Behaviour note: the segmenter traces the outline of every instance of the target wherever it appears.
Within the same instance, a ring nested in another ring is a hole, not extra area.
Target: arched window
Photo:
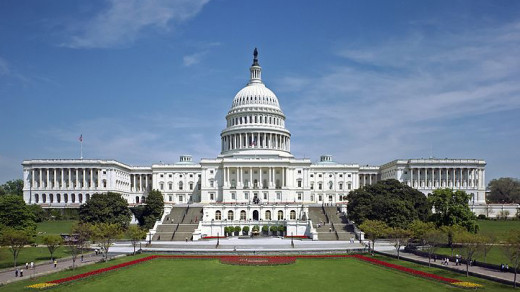
[[[215,213],[215,220],[221,220],[221,211],[219,210],[218,209]]]
[[[35,194],[35,202],[38,203],[39,203],[39,195],[37,194]]]
[[[140,200],[139,196],[136,196],[135,199],[136,204],[139,204]]]
[[[61,194],[56,194],[56,198],[58,203],[62,202],[61,201]]]
[[[52,203],[53,203],[54,199],[53,201],[54,197],[53,194],[49,194],[49,202]]]
[[[86,196],[86,200],[87,202],[90,198],[90,194],[87,194]]]
[[[278,213],[278,220],[283,220],[283,211],[279,210]]]
[[[265,213],[265,220],[271,220],[271,211],[267,210]]]
[[[42,194],[42,202],[45,203],[46,203],[46,194]]]
[[[146,202],[146,197],[145,196],[141,196],[141,202],[144,203]]]
[[[290,219],[292,220],[296,220],[296,214],[295,210],[291,210],[290,213]]]
[[[329,183],[329,190],[332,190],[333,186],[333,182],[331,180]]]
[[[178,185],[179,186],[179,190],[183,190],[183,183],[181,180]]]
[[[83,203],[83,195],[81,194],[79,194],[79,203]]]
[[[228,213],[227,219],[230,220],[234,220],[234,214],[232,210],[229,210]]]
[[[246,211],[244,210],[243,209],[240,213],[240,220],[246,220]]]
[[[74,203],[75,203],[75,194],[71,194],[71,202]]]

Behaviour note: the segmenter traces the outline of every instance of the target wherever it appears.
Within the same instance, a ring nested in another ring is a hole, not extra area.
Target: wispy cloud
[[[289,101],[287,117],[295,140],[300,140],[299,135],[315,138],[308,141],[303,140],[291,143],[299,153],[323,152],[325,146],[328,151],[339,154],[340,159],[380,163],[386,160],[423,153],[426,157],[434,140],[449,136],[459,142],[466,139],[471,140],[471,133],[483,124],[477,120],[474,126],[468,124],[465,129],[457,128],[457,121],[510,110],[520,109],[520,50],[520,22],[499,27],[483,29],[470,33],[464,31],[430,37],[416,33],[402,39],[368,46],[348,47],[339,50],[337,54],[345,64],[330,68],[320,76],[291,76],[281,80],[279,86],[285,90],[293,90],[298,97],[297,101]],[[324,145],[320,141],[336,141],[333,145]],[[444,146],[444,152],[455,149]],[[453,143],[452,147],[463,147]]]
[[[142,36],[143,31],[150,29],[156,29],[164,31],[169,31],[177,24],[184,22],[198,14],[204,6],[209,0],[151,0],[147,1],[133,0],[110,0],[108,8],[102,11],[93,18],[75,27],[72,37],[61,45],[66,47],[75,48],[108,48],[126,45],[133,42],[137,39]]]
[[[210,42],[206,43],[198,43],[191,46],[194,47],[195,52],[191,54],[189,54],[183,57],[183,62],[184,66],[189,67],[196,64],[200,63],[205,56],[209,53],[210,53],[210,49],[216,47],[220,46],[220,42]]]

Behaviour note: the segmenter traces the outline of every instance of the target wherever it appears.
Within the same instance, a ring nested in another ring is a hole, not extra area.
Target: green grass
[[[43,236],[47,235],[54,234],[58,235],[64,233],[70,233],[72,225],[78,221],[74,220],[61,220],[59,221],[48,221],[37,223],[37,235],[35,240],[37,244],[43,244],[42,240]]]
[[[85,279],[57,286],[53,291],[141,291],[166,291],[170,290],[181,291],[347,291],[418,291],[462,291],[446,284],[409,275],[405,273],[363,262],[353,258],[346,259],[298,259],[295,264],[279,266],[237,266],[220,264],[218,260],[201,260],[157,259]],[[439,269],[426,267],[403,261],[380,257],[384,260],[447,277],[479,283],[485,285],[485,291],[510,291],[507,286],[475,278],[467,278],[463,275]],[[89,271],[107,266],[107,264],[98,264],[80,268],[76,272],[66,271],[36,279],[11,284],[4,287],[0,287],[0,291],[23,291],[25,286]],[[107,263],[111,265],[135,259],[135,257],[127,257]]]
[[[517,230],[520,229],[520,220],[478,220],[478,224],[480,229],[479,233],[489,235],[495,236],[498,241],[504,241],[507,237],[509,231],[513,229]]]
[[[35,263],[45,261],[50,261],[50,254],[47,247],[24,247],[20,252],[17,261],[17,265],[23,265],[27,262],[35,261]],[[0,248],[0,268],[8,268],[13,267],[13,258],[11,253],[8,248]],[[68,248],[63,246],[55,250],[54,257],[59,259],[64,257],[71,256]]]

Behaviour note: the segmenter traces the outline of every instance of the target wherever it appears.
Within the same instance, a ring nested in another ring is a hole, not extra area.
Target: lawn
[[[77,222],[76,220],[62,220],[60,221],[47,221],[39,223],[37,223],[37,231],[38,233],[47,234],[53,234],[70,233],[71,228],[73,224]]]
[[[480,229],[479,233],[481,234],[490,235],[496,238],[498,242],[504,241],[507,237],[509,231],[513,229],[520,229],[520,221],[516,220],[479,220],[478,222]],[[486,257],[486,262],[491,263],[497,264],[506,263],[510,264],[507,258],[503,253],[500,247],[496,246],[491,249]],[[437,253],[447,255],[451,255],[451,249],[447,248],[440,248]],[[483,254],[477,254],[477,261],[484,262],[484,258]],[[454,249],[454,254],[462,254],[458,249]]]
[[[21,250],[17,260],[17,264],[20,265],[33,261],[36,263],[44,261],[50,261],[50,254],[47,247],[26,247]],[[13,267],[13,258],[11,253],[8,248],[0,248],[0,268],[6,268]],[[54,256],[56,258],[61,258],[66,257],[71,255],[68,248],[62,246],[55,251]]]
[[[55,287],[53,291],[141,291],[165,291],[169,290],[194,291],[352,291],[416,291],[419,286],[421,291],[462,291],[446,284],[417,277],[401,272],[378,266],[352,258],[344,259],[298,259],[295,264],[278,266],[238,266],[221,264],[218,260],[174,259],[157,259],[103,274]],[[0,291],[25,291],[24,286],[47,281],[85,272],[104,267],[108,264],[97,264],[92,266],[79,268],[76,272],[67,271],[33,280],[29,280],[0,287]],[[434,268],[429,268],[402,261],[379,257],[384,260],[448,277],[466,280],[467,278],[459,274]],[[512,290],[506,286],[470,277],[470,281],[484,284],[486,291],[507,291]],[[111,265],[135,259],[135,257],[127,257],[107,263]]]

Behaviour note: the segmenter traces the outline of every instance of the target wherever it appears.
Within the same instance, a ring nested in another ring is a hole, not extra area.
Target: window
[[[231,193],[231,198],[232,200],[236,200],[236,194],[235,193]]]
[[[106,170],[105,171],[104,169],[103,174],[106,175]]]
[[[311,201],[314,201],[314,195],[311,195]]]
[[[343,174],[339,174],[339,177],[342,178],[343,176]]]
[[[189,183],[189,189],[192,190],[193,190],[193,183]]]
[[[168,185],[169,185],[169,188],[167,189],[172,190],[173,188],[173,183],[170,182]]]
[[[212,180],[210,180],[210,187],[214,187],[214,181]]]
[[[329,174],[329,178],[332,178],[332,174]]]
[[[215,220],[221,220],[221,211],[219,210],[218,209],[215,213]]]
[[[329,183],[329,190],[332,190],[333,188],[333,183],[331,180]]]
[[[240,220],[246,220],[246,211],[244,210],[243,209],[240,213]]]
[[[347,184],[347,189],[350,190],[351,188],[351,184]]]
[[[193,176],[193,174],[190,174],[190,178],[194,177]]]
[[[283,220],[283,211],[279,210],[278,213],[278,220]]]
[[[210,170],[210,174],[213,174],[215,172],[212,170]]]
[[[183,190],[183,182],[182,181],[178,183],[179,190]]]
[[[298,200],[300,200],[301,202],[302,198],[302,193],[298,193]]]
[[[322,174],[319,174],[320,179],[322,176]]]
[[[300,170],[298,170],[298,174],[301,174],[303,172]]]
[[[268,198],[268,193],[264,192],[263,195],[264,200],[267,200]]]
[[[35,194],[35,202],[38,203],[39,201],[39,195],[37,194]]]
[[[312,173],[310,176],[311,178],[315,176],[313,175]]]
[[[172,176],[172,174],[169,174],[170,179]]]
[[[314,188],[314,183],[311,183],[310,188],[312,191]]]
[[[228,213],[227,219],[230,220],[234,220],[234,215],[233,211],[229,210]]]
[[[162,174],[160,174],[160,177],[163,178],[165,176]]]
[[[245,192],[244,195],[244,197],[246,200],[249,199],[249,195],[248,192]]]
[[[296,214],[295,210],[291,210],[290,213],[290,219],[292,220],[296,220]]]
[[[162,183],[160,183],[160,190],[164,190],[164,184]]]
[[[277,199],[277,200],[281,200],[281,193],[279,192],[276,193]]]
[[[318,183],[318,189],[321,190],[322,190],[322,183]]]
[[[172,195],[169,195],[169,200],[171,203],[173,199]]]
[[[210,200],[214,200],[214,193],[210,193]]]
[[[297,181],[297,186],[300,187],[302,187],[302,181],[300,180]]]
[[[343,190],[343,184],[341,183],[339,183],[339,189],[342,190]]]
[[[351,176],[351,174],[348,174],[349,179]]]
[[[271,211],[267,210],[265,213],[265,220],[271,220]]]

